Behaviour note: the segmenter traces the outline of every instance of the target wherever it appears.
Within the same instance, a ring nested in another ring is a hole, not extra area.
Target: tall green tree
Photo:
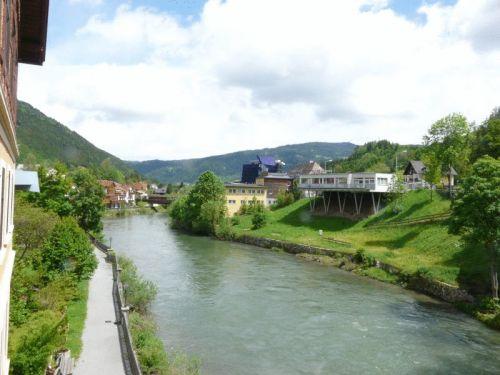
[[[14,216],[15,229],[14,234],[14,242],[17,250],[19,251],[15,261],[20,262],[28,253],[28,257],[34,251],[40,248],[60,218],[56,214],[38,207],[29,204],[23,201],[20,197],[16,196],[16,208]]]
[[[471,138],[471,144],[472,148],[471,161],[475,161],[483,156],[488,155],[494,158],[500,158],[500,107],[497,107],[492,113],[487,120],[473,131]]]
[[[215,232],[215,226],[223,220],[225,213],[225,189],[223,184],[219,178],[211,171],[207,171],[202,174],[187,195],[180,198],[173,204],[170,214],[173,220],[175,225],[184,229],[200,233],[211,234]]]
[[[478,160],[473,166],[472,172],[462,183],[452,207],[452,217],[450,223],[450,231],[454,233],[461,233],[467,241],[475,245],[480,244],[488,251],[490,260],[491,288],[493,298],[498,298],[498,243],[500,235],[500,161],[488,156]]]
[[[451,168],[452,166],[462,174],[466,171],[470,153],[469,137],[471,129],[467,120],[463,115],[454,113],[439,120],[432,125],[424,139],[424,143],[426,147],[426,152],[431,153],[436,160],[441,160],[442,170],[451,174]],[[449,180],[449,188],[451,192],[451,177]]]
[[[40,183],[40,193],[30,195],[30,201],[34,201],[39,206],[55,212],[62,217],[72,215],[73,208],[68,198],[69,194],[71,190],[72,182],[68,174],[68,170],[64,164],[57,162],[53,169],[47,169],[43,166],[39,168],[38,172]]]
[[[104,199],[104,191],[97,179],[88,169],[81,167],[72,172],[72,176],[74,184],[70,194],[70,200],[73,207],[73,214],[76,218],[79,224],[84,230],[98,233],[102,231],[102,217],[104,210],[103,197]]]
[[[431,202],[433,199],[433,191],[436,186],[440,183],[442,174],[442,165],[440,161],[434,153],[426,153],[423,158],[425,164],[425,168],[424,177],[426,182],[431,185],[430,188],[430,196]]]

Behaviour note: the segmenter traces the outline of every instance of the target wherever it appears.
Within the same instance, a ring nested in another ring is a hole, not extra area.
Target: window
[[[337,183],[340,184],[347,184],[347,178],[345,177],[341,177],[337,179]]]
[[[241,200],[241,204],[246,204],[246,200]]]
[[[245,189],[242,189],[241,192],[243,194],[245,194]]]
[[[313,184],[319,184],[321,183],[321,179],[319,178],[314,178],[313,180]]]
[[[354,178],[354,184],[359,186],[364,184],[364,179],[362,178]]]
[[[335,179],[333,178],[326,178],[326,183],[329,184],[333,184],[335,183]]]
[[[231,204],[236,204],[236,200],[228,200],[228,203]]]
[[[388,184],[388,179],[386,178],[377,178],[377,183],[378,185],[387,186]]]

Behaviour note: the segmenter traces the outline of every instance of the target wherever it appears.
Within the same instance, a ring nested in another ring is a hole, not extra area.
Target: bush
[[[157,293],[157,287],[153,282],[143,279],[138,273],[136,267],[128,257],[120,256],[118,262],[122,270],[121,275],[121,279],[124,286],[124,294],[126,303],[132,306],[134,310],[144,314],[148,311],[151,304],[155,298]]]
[[[230,240],[234,239],[235,235],[235,234],[232,227],[232,221],[230,221],[226,218],[218,225],[216,229],[215,234],[218,239],[225,240]]]
[[[66,321],[53,311],[43,311],[34,314],[27,323],[20,328],[11,331],[10,341],[11,365],[11,373],[15,375],[34,374],[42,374],[47,364],[49,356],[59,347],[64,344],[64,331],[66,328]]]
[[[363,249],[358,249],[360,250],[357,250],[354,256],[354,260],[355,262],[363,265],[368,267],[372,267],[376,265],[376,259],[372,256],[365,253],[367,252]]]
[[[234,227],[235,226],[240,224],[240,218],[237,216],[233,216],[231,219],[231,223]]]
[[[84,231],[78,225],[75,219],[67,217],[62,219],[54,228],[43,247],[41,257],[42,265],[46,273],[46,277],[51,280],[64,273],[74,276],[78,280],[90,278],[97,266],[97,260],[94,254],[91,244]]]
[[[294,194],[290,192],[282,190],[278,193],[276,204],[276,208],[281,208],[287,206],[291,204],[295,201]]]
[[[254,213],[252,217],[252,229],[256,230],[265,226],[267,222],[267,217],[264,211],[258,211]]]
[[[36,299],[38,305],[40,309],[45,309],[62,312],[66,309],[68,302],[74,299],[78,296],[77,284],[73,278],[67,275],[64,275],[57,278],[53,281],[49,283],[44,287],[40,289]]]
[[[178,374],[194,375],[199,373],[200,365],[196,359],[180,354],[174,354],[170,357],[165,351],[163,343],[156,335],[157,327],[151,317],[132,312],[129,316],[132,337],[134,345],[141,367],[142,372],[147,375],[152,374],[159,374],[163,375]]]

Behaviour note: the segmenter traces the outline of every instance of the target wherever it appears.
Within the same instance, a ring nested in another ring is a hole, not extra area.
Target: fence
[[[102,243],[92,236],[90,238],[92,243],[100,250],[106,254],[106,261],[112,263],[113,277],[113,297],[115,308],[116,319],[118,324],[122,357],[124,363],[125,373],[132,375],[142,375],[140,365],[136,354],[133,348],[132,338],[129,327],[128,310],[123,293],[123,286],[121,282],[120,275],[120,270],[117,258],[111,248]]]

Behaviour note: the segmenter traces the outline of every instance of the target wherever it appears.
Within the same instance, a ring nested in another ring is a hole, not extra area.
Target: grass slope
[[[408,193],[403,202],[403,211],[394,216],[387,210],[383,210],[379,214],[357,222],[338,217],[313,216],[309,211],[309,204],[307,199],[300,200],[289,206],[269,213],[268,224],[261,229],[251,230],[251,217],[243,216],[235,227],[236,233],[284,240],[323,247],[351,253],[363,248],[368,255],[372,255],[377,259],[397,267],[410,274],[423,269],[436,279],[455,285],[472,288],[483,288],[488,285],[488,269],[486,256],[482,249],[465,249],[458,236],[449,234],[445,223],[437,223],[371,228],[369,224],[389,222],[400,219],[412,219],[427,215],[445,213],[449,211],[450,201],[446,198],[434,193],[434,201],[430,201],[429,191],[422,190]],[[352,245],[344,245],[333,242],[332,239],[348,242]],[[323,236],[319,236],[318,232],[321,228],[324,232]]]
[[[256,155],[265,156],[273,156],[286,162],[288,168],[313,160],[321,162],[326,160],[346,157],[350,155],[356,146],[351,143],[337,143],[316,142],[282,146],[274,148],[241,151],[227,154],[195,159],[165,161],[155,160],[140,162],[129,162],[130,166],[146,177],[166,183],[194,182],[200,174],[208,170],[212,171],[226,181],[240,178],[242,165],[256,159]]]
[[[98,148],[75,132],[53,119],[48,117],[44,114],[29,104],[21,101],[18,101],[18,126],[16,130],[20,153],[19,161],[21,164],[31,159],[39,163],[60,161],[71,166],[85,166],[98,165],[106,159],[110,159],[113,165],[126,174],[132,171],[122,160]]]

